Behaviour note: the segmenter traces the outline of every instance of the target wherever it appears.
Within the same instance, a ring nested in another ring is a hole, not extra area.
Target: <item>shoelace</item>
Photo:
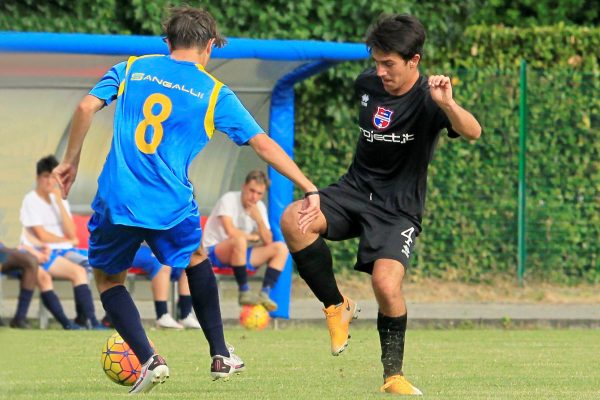
[[[230,360],[235,364],[235,368],[243,364],[244,363],[243,361],[238,355],[234,354],[234,348],[231,344],[227,343],[226,342],[226,346],[230,354],[230,358],[224,357],[222,358]]]

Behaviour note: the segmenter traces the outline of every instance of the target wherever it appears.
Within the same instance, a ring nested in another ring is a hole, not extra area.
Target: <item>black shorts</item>
[[[420,225],[400,211],[375,198],[371,194],[358,191],[343,182],[339,182],[319,191],[321,196],[321,209],[327,221],[327,230],[323,237],[328,240],[337,241],[360,237],[357,259],[354,269],[372,274],[374,262],[379,259],[392,259],[401,262],[406,269],[411,259],[416,239],[420,232]]]

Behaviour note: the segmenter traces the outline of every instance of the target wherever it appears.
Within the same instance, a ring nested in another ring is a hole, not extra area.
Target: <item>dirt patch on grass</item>
[[[522,288],[515,282],[499,279],[489,283],[471,284],[433,279],[422,279],[417,282],[406,282],[403,287],[407,301],[415,303],[462,302],[499,302],[504,303],[583,304],[600,303],[600,285],[583,284],[575,286],[562,286],[541,282],[526,282]],[[370,279],[366,274],[343,274],[336,277],[339,286],[341,291],[356,299],[369,299],[373,298]],[[315,297],[301,278],[294,276],[292,298]]]

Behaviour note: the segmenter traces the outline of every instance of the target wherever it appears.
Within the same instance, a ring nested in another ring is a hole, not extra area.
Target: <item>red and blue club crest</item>
[[[377,106],[377,111],[373,117],[373,123],[374,127],[380,130],[387,128],[390,124],[392,115],[394,111],[386,109],[386,108]]]

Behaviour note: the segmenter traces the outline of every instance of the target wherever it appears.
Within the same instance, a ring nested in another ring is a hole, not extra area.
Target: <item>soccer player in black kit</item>
[[[361,73],[355,81],[356,100],[359,111],[358,143],[352,164],[338,182],[317,192],[308,192],[305,196],[320,195],[321,211],[313,221],[307,220],[297,228],[301,202],[295,202],[287,208],[282,218],[283,231],[300,275],[323,304],[331,341],[331,354],[338,355],[347,347],[349,326],[360,310],[355,302],[340,293],[333,273],[331,252],[323,239],[338,240],[360,237],[355,269],[372,274],[372,286],[379,308],[377,323],[381,346],[384,381],[381,391],[395,394],[420,395],[420,391],[405,378],[402,369],[407,311],[402,289],[402,281],[411,257],[416,238],[420,232],[426,190],[427,172],[440,131],[446,129],[449,137],[462,137],[469,140],[479,139],[481,128],[474,116],[454,102],[450,78],[442,75],[424,76],[419,73],[418,66],[422,56],[425,33],[423,25],[414,17],[407,15],[382,16],[370,29],[365,41],[376,66]]]

